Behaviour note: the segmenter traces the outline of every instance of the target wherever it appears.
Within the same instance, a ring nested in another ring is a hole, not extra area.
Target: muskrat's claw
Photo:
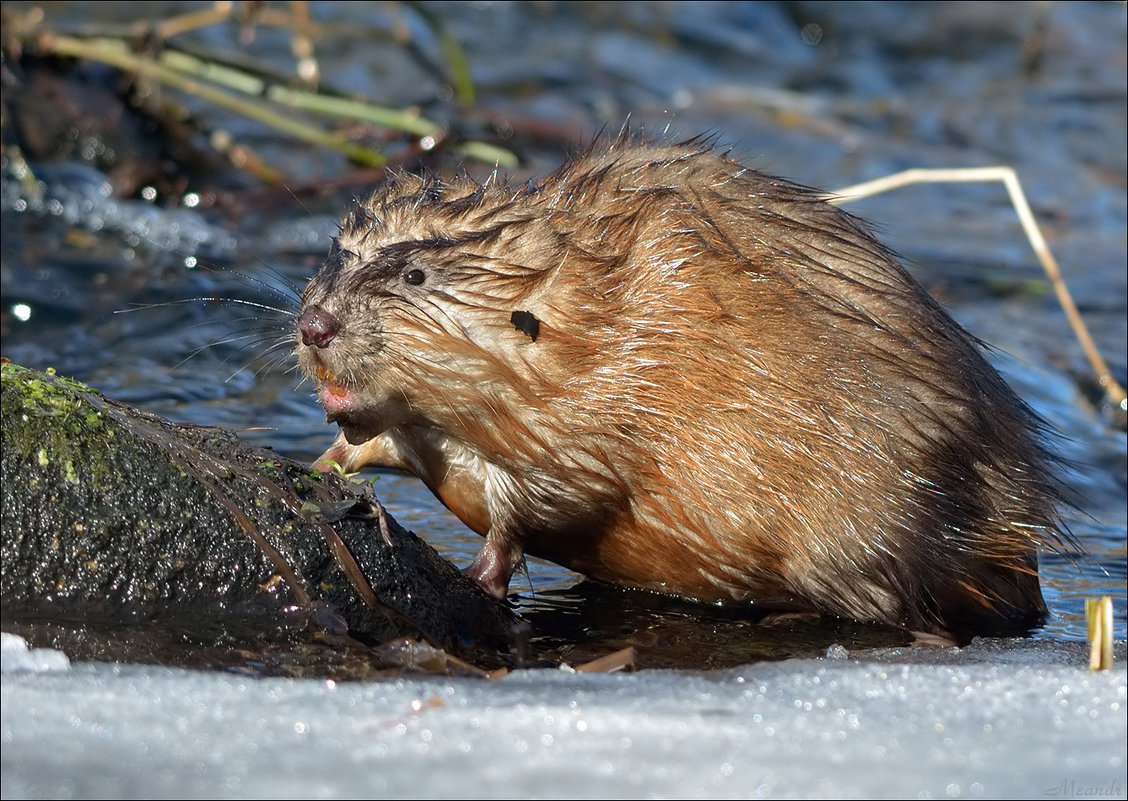
[[[379,457],[383,453],[384,445],[377,437],[357,445],[350,444],[342,433],[340,434],[331,446],[313,462],[312,469],[322,473],[354,473],[368,465],[383,465]]]

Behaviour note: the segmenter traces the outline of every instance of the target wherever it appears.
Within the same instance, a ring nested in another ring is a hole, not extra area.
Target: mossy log
[[[211,616],[217,619],[298,617],[372,644],[405,635],[420,635],[438,647],[481,663],[510,663],[523,633],[519,619],[505,606],[485,594],[429,546],[386,515],[368,486],[333,475],[324,476],[268,450],[248,446],[229,431],[176,424],[118,403],[74,380],[5,363],[2,367],[2,599],[5,619],[129,620]]]

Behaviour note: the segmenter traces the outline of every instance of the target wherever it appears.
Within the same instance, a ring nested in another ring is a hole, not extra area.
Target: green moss
[[[62,465],[65,480],[73,484],[80,481],[75,465],[81,465],[88,471],[95,471],[106,463],[99,455],[107,451],[89,440],[93,431],[102,432],[106,427],[105,413],[91,404],[101,395],[78,380],[56,375],[51,368],[43,373],[10,363],[0,366],[0,380],[2,384],[4,447],[18,453],[29,467],[48,468],[53,462]]]

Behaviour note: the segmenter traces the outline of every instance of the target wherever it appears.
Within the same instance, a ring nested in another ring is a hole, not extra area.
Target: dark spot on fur
[[[527,335],[534,343],[539,335],[539,321],[533,313],[526,311],[514,311],[511,316],[511,322],[517,330]]]

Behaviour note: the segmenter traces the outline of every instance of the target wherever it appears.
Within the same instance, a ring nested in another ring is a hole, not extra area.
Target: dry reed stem
[[[925,183],[1002,182],[1006,188],[1024,231],[1054,290],[1058,300],[1106,395],[1122,413],[1128,410],[1128,398],[1123,387],[1118,383],[1097,348],[1064,281],[1060,268],[1039,228],[1014,168],[1006,166],[995,167],[938,169],[922,168],[911,169],[873,180],[847,187],[824,196],[829,203],[840,205],[912,184]]]

